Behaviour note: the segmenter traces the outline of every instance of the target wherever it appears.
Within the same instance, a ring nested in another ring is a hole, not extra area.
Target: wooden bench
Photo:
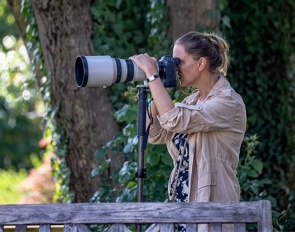
[[[53,225],[62,225],[63,231],[68,232],[90,232],[88,225],[99,224],[109,224],[108,232],[123,232],[132,231],[126,227],[130,224],[137,225],[137,228],[141,228],[143,224],[149,225],[154,223],[159,226],[159,231],[163,232],[174,231],[174,223],[186,223],[187,232],[197,231],[197,224],[205,223],[210,225],[210,231],[221,231],[223,222],[233,224],[237,232],[246,231],[246,223],[256,223],[259,232],[272,232],[272,226],[271,206],[269,201],[261,200],[262,201],[231,203],[132,203],[83,203],[61,204],[0,205],[0,232],[7,231],[7,227],[12,225],[16,232],[25,232],[29,226],[38,226],[40,232],[50,232]]]

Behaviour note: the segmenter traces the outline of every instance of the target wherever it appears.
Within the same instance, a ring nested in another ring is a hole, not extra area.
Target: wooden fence
[[[0,232],[8,231],[12,229],[17,232],[24,232],[29,230],[28,228],[33,226],[37,227],[39,232],[51,232],[53,227],[59,225],[62,230],[66,232],[90,232],[89,225],[96,225],[101,224],[108,225],[108,232],[127,232],[131,231],[132,225],[140,232],[143,227],[145,231],[158,231],[163,232],[174,231],[174,224],[182,223],[186,225],[186,232],[197,231],[198,224],[209,224],[210,228],[210,232],[222,231],[222,224],[233,224],[236,232],[246,231],[246,223],[257,224],[258,232],[272,232],[272,226],[271,206],[269,201],[264,201],[229,203],[126,203],[89,203],[55,204],[0,205]],[[145,225],[150,225],[152,224],[157,225],[157,230],[146,229]]]

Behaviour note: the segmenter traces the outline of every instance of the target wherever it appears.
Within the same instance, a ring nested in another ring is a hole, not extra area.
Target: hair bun
[[[217,46],[218,46],[218,47],[222,53],[228,52],[229,48],[228,49],[228,45],[225,41],[225,40],[220,37],[216,34],[212,33],[208,33],[210,34],[206,34],[211,43]]]
[[[228,57],[229,46],[225,40],[221,37],[214,33],[204,33],[208,38],[211,43],[218,48],[221,54],[222,58],[222,65],[219,67],[218,68],[219,72],[226,76],[229,63],[229,55]]]

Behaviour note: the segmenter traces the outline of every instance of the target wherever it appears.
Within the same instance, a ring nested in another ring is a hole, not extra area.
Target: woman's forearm
[[[160,78],[157,78],[157,79],[149,83],[149,87],[153,98],[153,101],[159,114],[162,115],[174,108],[174,105],[171,99]]]

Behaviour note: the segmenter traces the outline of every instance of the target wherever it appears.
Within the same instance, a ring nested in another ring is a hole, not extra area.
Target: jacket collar
[[[231,91],[230,83],[228,81],[224,76],[220,76],[218,80],[211,90],[208,95],[204,101],[205,101],[211,97],[225,90]],[[191,95],[184,99],[184,102],[188,104],[196,104],[197,100],[199,97],[199,92],[197,89],[193,91],[192,95]]]
[[[226,89],[230,89],[230,84],[228,80],[223,76],[220,76],[218,80],[214,86],[211,90],[206,98],[206,99],[217,94],[219,92]]]

